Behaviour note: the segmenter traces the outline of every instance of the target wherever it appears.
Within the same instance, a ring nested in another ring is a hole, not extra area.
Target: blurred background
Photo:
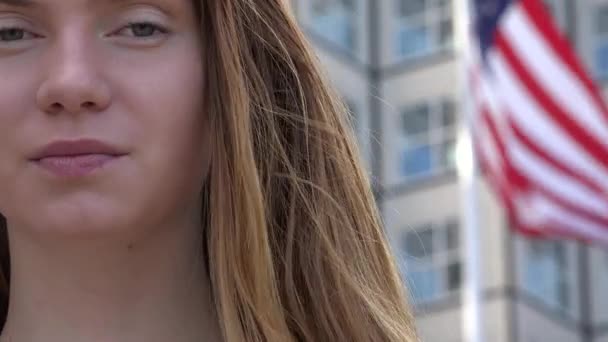
[[[462,46],[455,33],[460,21],[455,0],[291,0],[294,13],[315,48],[327,74],[350,108],[361,151],[374,182],[374,189],[402,275],[409,287],[422,340],[430,342],[463,342],[461,320],[463,315],[461,293],[464,286],[463,266],[462,202],[457,171],[456,144],[459,124],[463,113],[463,85],[460,59]],[[485,341],[513,341],[517,342],[570,341],[592,342],[608,341],[608,252],[599,246],[581,244],[573,240],[535,240],[514,232],[496,199],[482,178],[478,187],[477,219],[480,230],[481,256],[481,295]],[[566,34],[597,84],[608,89],[608,0],[546,0],[546,4],[561,30]]]

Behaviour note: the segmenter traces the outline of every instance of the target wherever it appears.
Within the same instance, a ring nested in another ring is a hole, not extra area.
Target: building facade
[[[291,0],[293,11],[315,47],[328,75],[351,109],[362,153],[374,182],[375,192],[395,254],[412,297],[417,317],[418,327],[423,341],[463,342],[461,292],[463,281],[461,197],[456,169],[456,144],[462,112],[462,83],[459,59],[461,47],[454,30],[462,18],[457,15],[455,0]],[[501,209],[482,179],[478,188],[478,219],[481,230],[483,320],[485,341],[507,342],[576,341],[585,342],[608,341],[608,251],[596,246],[586,246],[574,241],[536,241],[513,233]],[[547,5],[600,85],[608,85],[608,0],[545,0]]]

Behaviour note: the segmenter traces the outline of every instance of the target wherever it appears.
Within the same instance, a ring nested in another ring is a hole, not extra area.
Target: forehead
[[[0,4],[13,6],[24,7],[31,7],[34,3],[34,1],[30,0],[0,0]]]
[[[192,5],[198,1],[186,0],[148,0],[144,1],[140,0],[0,0],[0,9],[32,10],[39,13],[62,12],[66,9],[76,9],[90,11],[100,10],[103,8],[112,8],[118,6],[141,5],[149,5],[161,9],[171,15],[190,15],[193,9]],[[195,11],[198,8],[194,6]]]
[[[0,0],[0,6],[5,5],[3,6],[23,7],[25,8],[30,7],[34,7],[46,5],[56,5],[61,2],[65,4],[66,0]],[[71,0],[72,4],[98,5],[109,4],[116,4],[134,2],[137,0]],[[155,0],[157,1],[171,3],[182,3],[187,1],[175,0]]]

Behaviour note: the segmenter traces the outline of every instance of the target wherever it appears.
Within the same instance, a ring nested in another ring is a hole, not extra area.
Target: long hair
[[[208,115],[213,134],[211,170],[202,194],[205,200],[202,210],[206,260],[219,321],[225,340],[230,342],[377,341],[413,342],[417,340],[404,289],[393,261],[366,173],[359,158],[347,111],[320,72],[312,50],[291,15],[286,0],[194,0],[199,17],[206,79],[204,115]],[[3,263],[0,287],[7,297],[10,277],[7,261],[6,222],[0,218],[0,257]]]

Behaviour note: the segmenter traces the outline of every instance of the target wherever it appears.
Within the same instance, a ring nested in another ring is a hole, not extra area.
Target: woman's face
[[[8,220],[10,228],[69,233],[90,233],[146,227],[180,220],[185,208],[197,199],[209,165],[209,140],[207,117],[202,108],[203,79],[199,33],[192,2],[188,0],[117,1],[113,0],[0,0],[0,211]],[[45,152],[44,147],[55,142],[69,142],[63,149]],[[94,139],[111,147],[97,147],[85,144],[82,139]]]

